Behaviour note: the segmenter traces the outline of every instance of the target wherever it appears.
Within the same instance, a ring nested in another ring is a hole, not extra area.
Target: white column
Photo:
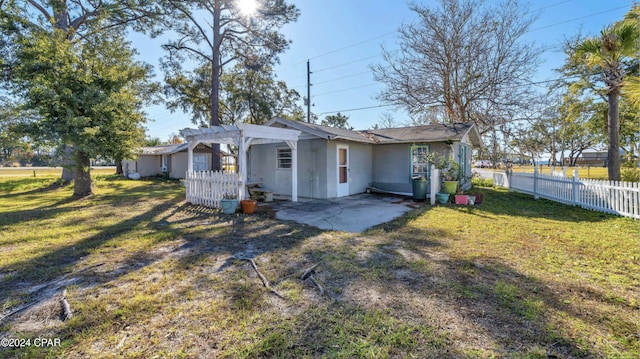
[[[247,171],[247,153],[252,141],[252,138],[244,138],[241,130],[241,134],[238,143],[239,143],[238,160],[240,179],[239,198],[244,199],[249,196],[246,186],[248,174]]]
[[[298,198],[297,188],[298,182],[297,184],[298,179],[297,160],[297,141],[288,140],[290,141],[286,141],[287,145],[291,148],[292,152],[292,176],[291,180],[292,186],[292,202],[297,202]]]
[[[192,141],[194,142],[188,142],[188,171],[191,172],[193,171],[193,149],[197,146],[198,142],[196,141]]]

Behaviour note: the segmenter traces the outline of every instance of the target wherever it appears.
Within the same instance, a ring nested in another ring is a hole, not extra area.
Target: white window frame
[[[282,170],[292,170],[292,152],[291,148],[287,147],[276,147],[276,168]],[[288,156],[285,155],[288,153]],[[288,165],[285,164],[288,163]]]
[[[419,162],[415,162],[416,156],[413,152],[418,149],[422,150],[426,154],[430,153],[430,144],[417,144],[410,147],[410,163],[411,169],[410,167],[411,179],[415,176],[423,176],[429,179],[430,169],[430,163],[426,158],[424,163]],[[416,166],[424,166],[424,172],[420,171],[415,171]],[[421,156],[418,153],[417,156]]]
[[[163,154],[161,157],[161,172],[165,173],[168,172],[169,155]]]

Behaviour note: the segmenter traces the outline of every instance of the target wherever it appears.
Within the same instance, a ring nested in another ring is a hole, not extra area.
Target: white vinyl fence
[[[533,173],[526,173],[512,172],[502,173],[498,172],[494,173],[494,185],[498,186],[507,187],[512,190],[533,195],[535,199],[543,198],[596,211],[610,213],[640,219],[640,183],[583,179],[578,178],[578,170],[574,171],[573,177],[564,177],[564,172],[551,175],[538,174],[537,167]]]
[[[185,179],[186,195],[187,202],[194,204],[202,205],[207,207],[220,208],[220,200],[226,195],[235,196],[232,198],[238,198],[239,192],[239,175],[236,173],[213,171],[187,171]]]

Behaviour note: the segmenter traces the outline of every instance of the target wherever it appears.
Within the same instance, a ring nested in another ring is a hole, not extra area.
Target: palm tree
[[[609,180],[620,181],[620,152],[619,135],[620,131],[619,112],[619,99],[626,76],[631,64],[638,65],[638,41],[640,41],[640,32],[637,23],[633,21],[621,21],[604,29],[599,37],[588,38],[581,42],[575,49],[572,60],[581,63],[591,73],[601,73],[605,85],[604,90],[608,105],[608,172]],[[636,5],[628,14],[636,14],[640,5]]]

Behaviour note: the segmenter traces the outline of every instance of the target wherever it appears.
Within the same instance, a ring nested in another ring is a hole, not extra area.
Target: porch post
[[[197,145],[198,144],[197,141],[192,141],[194,142],[188,142],[188,167],[187,171],[190,172],[194,171],[193,170],[193,150]]]
[[[242,130],[239,139],[238,163],[240,178],[240,186],[239,191],[240,193],[239,198],[244,199],[249,196],[246,186],[248,174],[247,171],[247,153],[253,139],[254,138],[245,138]]]
[[[292,185],[292,202],[297,202],[298,198],[297,197],[298,193],[297,192],[298,179],[297,160],[297,141],[289,140],[285,142],[291,148],[292,152],[292,177],[291,181]]]

